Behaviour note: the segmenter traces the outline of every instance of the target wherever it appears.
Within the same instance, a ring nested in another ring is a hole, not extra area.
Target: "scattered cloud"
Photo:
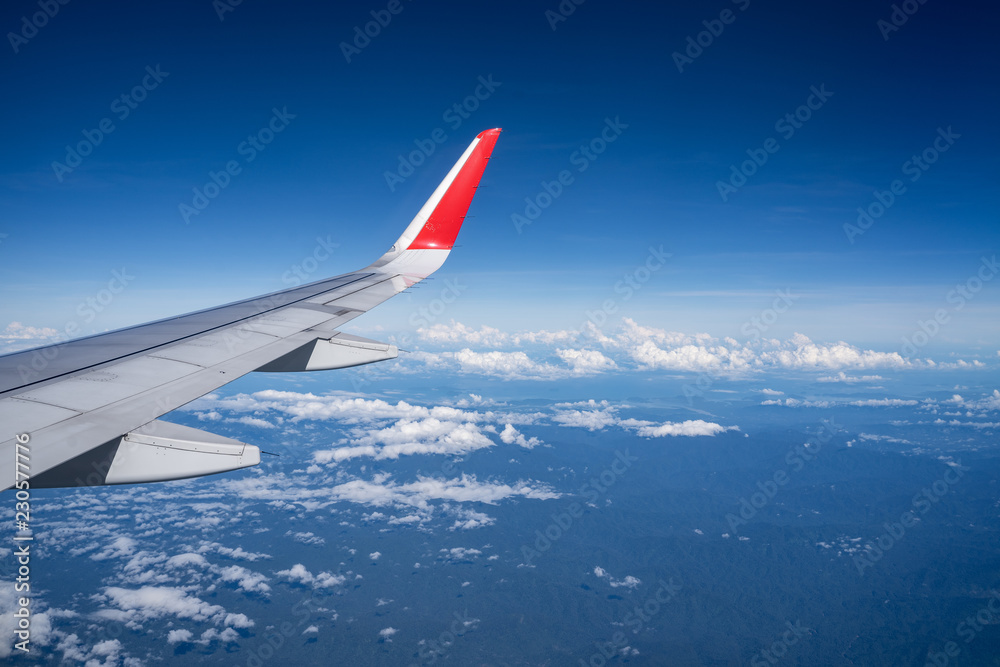
[[[286,578],[292,582],[312,587],[316,589],[331,588],[342,585],[346,580],[346,575],[337,575],[324,571],[314,575],[301,563],[294,565],[288,569],[275,572],[276,576]]]
[[[601,579],[606,579],[611,587],[615,588],[622,587],[631,589],[635,589],[641,584],[641,580],[634,576],[628,575],[620,580],[613,577],[605,570],[599,566],[595,566],[593,571],[594,575]]]
[[[137,589],[129,589],[111,586],[104,589],[97,599],[113,607],[102,609],[96,615],[112,620],[117,620],[134,629],[141,628],[141,624],[148,620],[169,616],[197,621],[208,621],[215,624],[238,628],[252,627],[255,623],[243,614],[227,613],[223,607],[208,603],[180,588],[168,587],[145,586]]]

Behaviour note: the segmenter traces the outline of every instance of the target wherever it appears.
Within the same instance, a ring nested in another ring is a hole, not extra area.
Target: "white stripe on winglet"
[[[419,234],[425,224],[479,143],[480,139],[476,137],[422,207],[395,244],[396,251],[405,250]]]

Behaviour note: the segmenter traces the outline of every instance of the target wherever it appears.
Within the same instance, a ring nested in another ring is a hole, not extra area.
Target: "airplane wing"
[[[0,489],[6,489],[30,475],[30,486],[36,488],[150,482],[199,476],[256,465],[261,458],[258,447],[157,418],[252,371],[290,372],[342,368],[394,358],[399,351],[393,346],[339,332],[339,327],[432,274],[444,263],[456,238],[501,130],[497,128],[479,133],[389,251],[365,269],[270,294],[151,323],[0,356]]]

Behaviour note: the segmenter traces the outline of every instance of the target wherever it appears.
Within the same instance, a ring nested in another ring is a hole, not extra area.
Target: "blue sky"
[[[939,308],[953,316],[926,349],[996,357],[998,295],[990,281],[958,311],[946,300],[951,289],[970,280],[996,249],[996,52],[987,3],[926,3],[885,39],[878,22],[892,20],[890,3],[810,4],[739,1],[664,7],[587,2],[552,27],[554,3],[401,3],[399,12],[348,62],[340,46],[387,4],[242,3],[221,16],[209,1],[152,6],[129,3],[66,4],[34,34],[21,21],[41,10],[35,2],[9,2],[0,19],[4,32],[29,34],[3,47],[7,137],[0,175],[0,275],[6,287],[0,323],[60,329],[123,268],[135,279],[83,329],[98,332],[285,287],[282,277],[327,243],[338,247],[310,276],[316,278],[361,268],[390,245],[472,137],[486,127],[505,128],[457,249],[434,283],[357,321],[359,327],[405,330],[413,309],[435,296],[449,276],[468,286],[443,319],[510,329],[575,328],[661,245],[672,258],[614,313],[674,331],[741,337],[742,324],[771,305],[778,289],[800,296],[768,331],[783,339],[798,331],[817,341],[845,341],[890,352]],[[187,224],[178,209],[233,159],[242,171]],[[520,234],[512,221],[565,168],[573,174],[572,183]],[[850,242],[844,229],[898,178],[906,189],[874,224]],[[447,136],[412,174],[390,189],[386,175],[440,127]],[[106,118],[115,127],[72,172],[58,174],[53,167]],[[239,145],[267,125],[276,109],[293,117],[249,163]],[[723,202],[717,183],[767,145],[767,161]],[[620,135],[580,173],[579,148],[599,136],[608,119],[619,121]],[[950,129],[948,149],[914,181],[904,165]],[[708,44],[678,71],[675,54],[719,27]],[[811,101],[814,107],[793,134],[779,121]],[[465,119],[448,111],[478,91],[481,99]],[[118,98],[147,82],[126,118]]]

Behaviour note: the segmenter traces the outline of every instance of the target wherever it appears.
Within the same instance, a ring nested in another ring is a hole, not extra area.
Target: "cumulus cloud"
[[[815,400],[788,398],[784,399],[768,400],[762,402],[761,405],[766,405],[790,407],[821,408],[827,408],[837,406],[870,407],[901,407],[918,405],[919,401],[911,399],[896,399],[892,398],[870,399],[861,399],[853,401],[840,402],[825,400]]]
[[[840,371],[834,376],[826,376],[817,378],[817,382],[836,383],[852,383],[867,382],[882,381],[884,378],[878,375],[873,375],[853,376],[847,375],[844,371]]]
[[[729,430],[740,430],[737,426],[726,427],[719,424],[700,420],[688,420],[681,422],[666,422],[660,423],[629,418],[625,420],[617,416],[617,407],[609,405],[607,401],[596,402],[592,399],[586,402],[556,404],[556,408],[579,407],[592,408],[584,410],[572,410],[562,409],[555,414],[552,419],[562,426],[584,428],[594,432],[610,426],[616,426],[633,431],[643,437],[689,436],[714,436]]]
[[[400,485],[384,477],[379,477],[371,481],[358,479],[335,486],[330,491],[339,498],[373,506],[406,505],[427,509],[431,500],[441,500],[457,502],[478,502],[493,504],[508,498],[517,497],[536,499],[553,499],[561,496],[543,485],[521,481],[510,484],[495,482],[481,482],[473,475],[464,474],[460,477],[443,479],[420,476],[416,481]]]
[[[493,441],[484,434],[478,424],[467,422],[443,421],[432,417],[414,421],[404,419],[384,428],[374,430],[351,440],[351,445],[328,450],[316,451],[313,456],[315,462],[322,464],[360,457],[369,457],[377,459],[396,459],[403,455],[426,454],[441,454],[458,455],[493,446]]]
[[[455,547],[448,549],[441,549],[440,551],[445,559],[452,561],[474,560],[478,556],[482,555],[482,551],[474,548]]]
[[[318,589],[323,588],[332,588],[343,584],[346,580],[346,575],[335,575],[326,571],[313,575],[302,563],[294,565],[288,569],[279,571],[275,573],[277,576],[286,578],[293,582],[298,583]]]
[[[628,575],[620,580],[613,577],[605,570],[599,566],[595,566],[593,573],[599,578],[606,579],[611,587],[615,588],[622,587],[631,589],[635,589],[641,584],[641,580],[634,576]]]
[[[618,422],[614,406],[601,409],[589,410],[566,410],[558,412],[553,416],[553,420],[563,426],[583,428],[594,431],[603,429]]]
[[[253,627],[254,623],[243,614],[227,613],[223,607],[206,602],[180,588],[168,587],[145,586],[137,589],[128,589],[117,587],[106,587],[98,599],[118,609],[102,609],[96,615],[127,623],[131,627],[141,627],[141,623],[147,620],[170,616],[197,621],[209,621],[215,624],[239,628]]]
[[[219,575],[223,581],[236,583],[239,588],[246,591],[266,594],[271,590],[266,582],[268,578],[262,574],[258,573],[237,565],[224,567],[219,570]]]
[[[178,629],[176,630],[172,630],[168,632],[167,641],[171,644],[186,642],[190,642],[193,637],[192,631],[185,629]]]
[[[431,343],[451,345],[461,343],[472,345],[494,347],[520,346],[526,344],[563,344],[579,339],[579,333],[575,331],[543,331],[535,332],[507,333],[493,327],[485,326],[475,329],[452,320],[449,324],[438,323],[430,327],[418,329],[417,334],[420,339]]]
[[[508,379],[536,379],[560,377],[564,374],[559,368],[549,364],[534,361],[523,351],[504,352],[499,351],[478,352],[465,348],[457,352],[451,353],[440,353],[439,356],[456,362],[461,372],[483,374],[502,377]]]
[[[23,640],[14,634],[18,629],[17,617],[13,614],[20,609],[19,600],[20,595],[15,590],[12,582],[7,585],[0,587],[0,658],[9,658],[12,654],[21,652],[14,649],[14,644]],[[54,638],[51,621],[53,614],[48,610],[43,611],[45,605],[39,606],[39,602],[34,596],[31,600],[31,635],[30,639],[33,652],[42,646],[47,646]]]
[[[531,449],[542,444],[542,441],[535,437],[527,438],[508,422],[499,436],[502,442],[506,444],[515,444],[527,449]]]
[[[255,561],[265,559],[271,559],[270,555],[262,553],[249,552],[245,551],[242,547],[230,548],[216,542],[210,542],[202,540],[196,550],[198,554],[212,553],[216,553],[229,558],[237,560]]]
[[[0,352],[8,353],[23,349],[28,349],[42,345],[49,344],[59,339],[59,331],[53,328],[28,326],[16,321],[8,324],[0,333]]]
[[[325,544],[325,538],[318,536],[311,532],[294,532],[290,530],[285,533],[285,535],[290,537],[294,540],[308,545],[321,546]]]
[[[1000,390],[994,389],[992,393],[985,395],[981,398],[977,399],[965,399],[960,394],[955,394],[945,402],[953,404],[957,407],[971,411],[991,412],[1000,410]]]
[[[459,510],[455,513],[459,516],[448,530],[469,530],[486,526],[491,525],[495,523],[495,519],[484,513],[478,512],[471,510]]]
[[[616,368],[616,363],[597,350],[575,349],[556,349],[556,355],[570,367],[573,373],[578,375],[598,373]]]
[[[90,559],[99,561],[130,556],[135,552],[136,541],[133,538],[126,536],[118,536],[112,542],[99,552],[91,555]]]
[[[413,360],[435,367],[453,365],[460,371],[523,379],[556,379],[574,375],[625,370],[743,373],[773,369],[840,371],[848,369],[934,367],[931,361],[910,361],[897,353],[860,348],[845,342],[818,343],[799,333],[786,340],[768,339],[741,342],[731,338],[717,338],[705,333],[685,334],[640,325],[630,318],[624,318],[616,331],[608,334],[588,323],[581,331],[533,332],[507,333],[491,327],[475,329],[460,323],[438,324],[419,332],[420,340],[437,345],[468,345],[486,349],[465,348],[459,352],[420,352]],[[524,350],[503,351],[503,348],[558,346],[552,353],[561,365],[538,361]],[[825,381],[869,381],[877,376],[850,376],[845,373],[843,380],[839,375],[825,376]],[[580,348],[580,344],[594,345],[602,349]]]
[[[725,427],[719,424],[700,420],[688,420],[681,422],[666,422],[659,424],[644,423],[636,420],[625,420],[620,423],[627,427],[631,426],[628,422],[635,422],[634,428],[637,434],[643,437],[692,436],[713,436],[731,430],[740,430],[737,426]]]

